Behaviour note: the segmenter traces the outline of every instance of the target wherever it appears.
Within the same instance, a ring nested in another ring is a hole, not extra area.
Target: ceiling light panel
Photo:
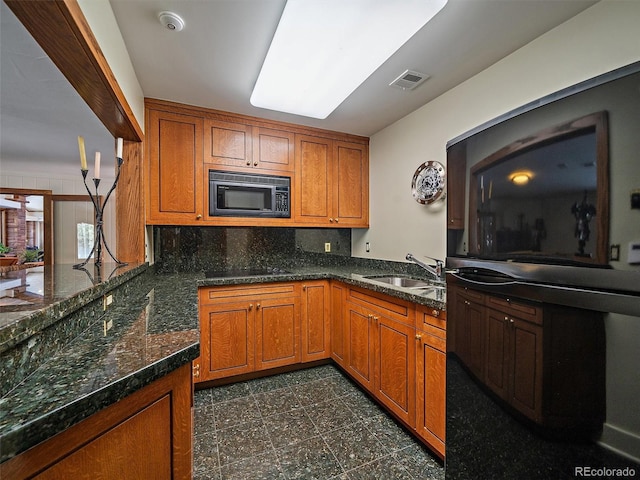
[[[443,8],[448,0],[288,0],[250,99],[252,106],[315,118],[324,119],[333,111],[361,84],[434,16]]]

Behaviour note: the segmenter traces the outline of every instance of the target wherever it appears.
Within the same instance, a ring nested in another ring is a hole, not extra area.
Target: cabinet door
[[[331,312],[330,316],[331,326],[330,330],[331,350],[331,358],[346,369],[346,361],[348,334],[348,323],[345,317],[345,308],[344,310],[346,292],[346,288],[343,284],[335,282],[331,282]]]
[[[332,158],[332,141],[324,138],[302,135],[296,135],[296,147],[295,156],[296,160],[295,207],[295,222],[308,223],[327,226],[332,212],[331,195]]]
[[[294,134],[289,132],[258,127],[253,127],[253,165],[255,169],[277,172],[290,173],[294,168]]]
[[[507,315],[501,312],[491,309],[487,309],[486,336],[486,375],[485,380],[487,385],[502,398],[506,399],[508,395],[508,373],[509,351],[509,319]]]
[[[541,421],[542,415],[542,359],[543,345],[542,341],[543,333],[542,326],[509,316],[511,346],[510,347],[510,403],[521,412],[536,421]]]
[[[200,368],[198,381],[204,381],[251,372],[254,368],[254,312],[257,302],[247,300],[242,302],[201,306],[200,310],[201,346],[202,351],[199,362]]]
[[[171,438],[171,397],[168,395],[148,406],[121,424],[116,426],[38,475],[37,479],[52,480],[67,478],[81,479],[110,478],[126,479],[141,478],[165,479],[172,479],[171,455],[172,451]]]
[[[369,346],[373,348],[375,363],[375,388],[374,393],[377,398],[401,419],[410,425],[414,425],[415,417],[415,328],[392,320],[374,312],[372,316],[376,336],[374,343]]]
[[[366,145],[342,142],[334,142],[333,160],[334,164],[333,175],[333,210],[332,214],[333,222],[342,226],[352,226],[363,227],[368,226],[368,207],[369,193],[368,189],[369,181],[368,149]]]
[[[202,219],[204,202],[203,185],[203,162],[202,151],[203,119],[184,115],[148,110],[147,139],[148,170],[146,178],[148,208],[147,209],[147,222],[151,224],[192,224]]]
[[[456,304],[455,309],[456,323],[455,327],[456,341],[455,343],[458,356],[468,368],[472,371],[474,375],[480,379],[484,379],[484,340],[485,336],[484,319],[484,315],[485,307],[458,291],[456,295]]]
[[[416,368],[416,429],[418,434],[443,457],[445,453],[445,442],[446,368],[445,339],[425,332],[419,332],[416,336],[417,341]]]
[[[302,286],[302,316],[301,325],[302,361],[305,362],[316,360],[326,359],[330,357],[330,332],[329,328],[330,308],[330,294],[328,281],[317,281],[315,282],[304,282]]]
[[[466,179],[466,143],[462,142],[450,147],[447,156],[447,188],[448,192],[447,197],[447,227],[450,229],[464,229],[465,212],[464,207]]]
[[[347,302],[348,341],[347,344],[347,371],[370,392],[374,392],[374,358],[371,346],[374,341],[374,327],[372,319],[372,314],[367,310],[358,305]]]
[[[255,306],[256,330],[255,334],[256,342],[256,370],[260,370],[299,363],[301,358],[299,346],[300,342],[300,310],[298,297],[261,300]]]
[[[223,167],[235,167],[244,170],[253,168],[252,143],[252,127],[248,125],[239,124],[209,119],[205,121],[204,140],[205,147],[204,162]]]

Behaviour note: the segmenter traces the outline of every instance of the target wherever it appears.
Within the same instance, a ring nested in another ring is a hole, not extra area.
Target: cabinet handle
[[[377,323],[379,319],[379,317],[375,316],[373,316],[373,320]]]
[[[464,303],[466,305],[470,305],[470,302],[465,300]]]
[[[304,285],[302,287],[303,291],[306,291],[307,287],[308,286]]]
[[[261,305],[262,304],[258,303],[257,302],[256,309],[260,309]]]
[[[251,166],[251,161],[247,161],[246,164],[247,166]]]
[[[334,218],[331,218],[329,220],[331,224],[334,220],[332,219]]]
[[[421,340],[422,336],[421,338],[421,335],[417,334],[415,337],[416,340]]]
[[[197,216],[196,214],[196,219],[198,220],[202,219],[202,214],[198,214]]]
[[[335,223],[338,223],[339,221],[339,219],[337,218],[335,218]]]
[[[440,312],[439,311],[434,309],[433,311],[432,309],[432,316],[437,317],[438,317]]]
[[[514,318],[510,319],[510,323],[513,324],[514,324],[514,319],[512,319]]]
[[[508,318],[506,315],[504,318],[505,323],[507,320],[508,322]]]
[[[252,310],[253,308],[253,304],[249,304],[249,310]]]
[[[200,367],[199,364],[195,364],[192,368],[192,376],[195,378],[199,378],[200,374],[199,369],[200,371]]]
[[[254,166],[258,166],[258,162],[256,162],[258,161],[254,162],[253,166],[254,164]]]

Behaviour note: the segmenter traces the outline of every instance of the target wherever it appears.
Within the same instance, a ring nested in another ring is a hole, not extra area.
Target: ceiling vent
[[[429,78],[429,75],[422,73],[410,70],[406,70],[388,85],[394,87],[404,90],[410,90],[414,89],[419,85]]]

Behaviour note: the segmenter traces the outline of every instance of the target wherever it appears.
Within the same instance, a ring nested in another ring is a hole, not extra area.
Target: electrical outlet
[[[105,311],[109,305],[110,306],[113,302],[113,296],[112,294],[108,294],[103,296],[103,311]]]
[[[108,331],[113,327],[113,320],[111,319],[107,320],[104,320],[103,322],[103,326],[104,336],[106,336]]]
[[[326,242],[324,245],[325,254],[331,252],[331,244],[330,242]]]

